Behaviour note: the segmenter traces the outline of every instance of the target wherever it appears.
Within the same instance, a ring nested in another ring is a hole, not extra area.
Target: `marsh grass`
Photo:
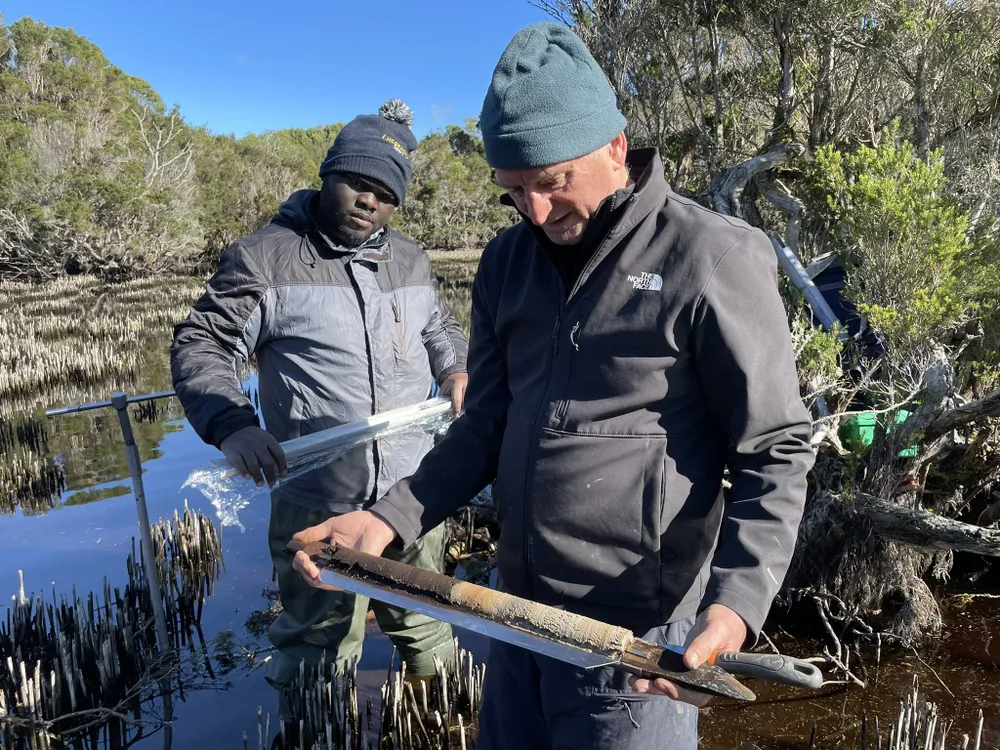
[[[59,505],[66,490],[81,490],[128,476],[123,452],[109,447],[119,441],[115,415],[109,410],[47,420],[41,413],[43,409],[104,399],[117,390],[136,393],[172,390],[168,351],[173,326],[184,317],[204,288],[205,279],[193,277],[149,278],[110,284],[91,277],[75,276],[43,284],[0,282],[0,432],[7,436],[0,440],[0,513],[41,514]],[[469,332],[472,285],[480,257],[478,250],[430,252],[443,295],[465,331]],[[175,430],[184,413],[175,398],[131,408],[143,461],[156,457],[163,433]],[[75,502],[100,500],[101,495],[82,494]]]
[[[424,677],[407,676],[405,664],[398,666],[394,647],[386,680],[378,696],[364,700],[359,689],[357,663],[345,668],[321,660],[317,666],[300,665],[299,673],[290,686],[288,699],[290,714],[288,721],[278,719],[279,735],[270,746],[266,741],[270,733],[271,718],[258,707],[257,749],[265,750],[269,747],[285,750],[432,750],[473,750],[486,667],[454,640],[452,654],[442,659],[435,657],[435,674]],[[244,730],[244,750],[250,750],[249,734]]]
[[[0,283],[0,399],[7,410],[30,411],[54,401],[73,402],[92,399],[103,393],[135,386],[140,368],[150,357],[162,360],[167,356],[162,343],[174,324],[185,316],[205,284],[201,279],[188,277],[144,279],[109,285],[88,277],[69,277],[43,285],[6,282]]]
[[[222,549],[218,529],[210,518],[185,506],[184,511],[150,526],[172,651],[164,654],[155,640],[152,596],[134,538],[125,566],[129,576],[124,589],[113,587],[106,576],[101,591],[82,596],[55,593],[25,595],[23,580],[0,625],[0,747],[13,750],[71,746],[88,747],[128,747],[131,743],[123,740],[150,722],[150,703],[155,703],[162,690],[192,690],[201,685],[218,689],[201,631],[202,608],[223,568]]]
[[[0,281],[0,400],[5,412],[23,411],[95,399],[115,390],[134,388],[139,382],[139,374],[146,364],[166,364],[171,327],[183,318],[204,288],[204,279],[193,277],[153,278],[108,285],[92,277],[68,277],[42,285]],[[481,254],[479,250],[431,251],[432,264],[440,282],[441,292],[465,330],[469,331],[472,285]],[[160,385],[169,390],[169,379]]]
[[[170,390],[168,348],[172,326],[183,317],[204,286],[202,279],[185,277],[136,280],[110,285],[88,277],[69,277],[42,285],[0,282],[0,513],[41,514],[59,505],[65,492],[128,477],[124,452],[108,448],[119,440],[114,412],[91,412],[49,420],[40,412],[48,408],[103,399],[119,389],[130,392]],[[156,456],[158,443],[166,431],[179,429],[165,418],[183,416],[175,400],[132,407],[137,438],[144,461]],[[100,496],[82,494],[66,501],[72,504],[98,500]]]
[[[439,281],[440,294],[449,305],[468,337],[470,330],[472,287],[482,250],[457,250],[455,251],[432,251],[428,253],[431,259],[433,269]]]

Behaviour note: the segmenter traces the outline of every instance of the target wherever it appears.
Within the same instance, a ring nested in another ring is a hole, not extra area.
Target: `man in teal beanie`
[[[463,414],[412,476],[397,483],[371,508],[308,529],[296,536],[306,542],[330,537],[372,553],[408,547],[490,482],[502,525],[497,558],[501,588],[514,594],[631,629],[637,636],[685,648],[685,661],[693,668],[721,650],[739,650],[755,643],[791,560],[812,463],[810,418],[802,403],[786,316],[778,293],[776,257],[765,234],[671,192],[655,149],[628,150],[624,120],[605,74],[575,33],[548,22],[519,31],[501,56],[485,99],[480,123],[488,161],[523,220],[487,245],[473,287],[468,396]],[[697,709],[707,698],[662,680],[630,679],[614,666],[584,670],[499,642],[491,643],[476,750],[541,748],[694,750],[697,746]],[[313,584],[319,572],[301,552],[293,564]]]

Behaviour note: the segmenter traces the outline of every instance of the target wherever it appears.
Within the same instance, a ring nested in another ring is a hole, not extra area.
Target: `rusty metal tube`
[[[360,577],[381,588],[387,588],[472,615],[503,623],[575,648],[604,656],[610,661],[620,659],[635,635],[629,630],[470,583],[342,546],[317,543],[299,545],[292,543],[288,549],[303,549],[321,565],[332,571],[355,578]]]

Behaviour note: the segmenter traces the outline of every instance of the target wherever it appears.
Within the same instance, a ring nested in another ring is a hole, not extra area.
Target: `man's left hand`
[[[712,604],[699,615],[693,628],[687,639],[684,661],[687,667],[693,669],[712,659],[717,652],[726,651],[738,651],[742,649],[747,633],[746,626],[742,618],[732,610],[722,605]],[[651,680],[632,676],[630,683],[636,692],[654,695],[664,695],[676,700],[692,704],[700,708],[705,706],[712,700],[710,695],[681,687],[675,683],[662,678]]]
[[[464,372],[451,374],[441,385],[441,395],[446,397],[450,396],[452,402],[454,413],[457,417],[461,412],[464,405],[464,398],[469,376]]]

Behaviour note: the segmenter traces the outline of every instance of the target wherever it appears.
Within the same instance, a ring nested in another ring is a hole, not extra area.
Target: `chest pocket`
[[[397,363],[401,362],[407,358],[406,323],[404,316],[404,307],[394,292],[391,297],[391,307],[393,318],[393,342],[394,352]]]

